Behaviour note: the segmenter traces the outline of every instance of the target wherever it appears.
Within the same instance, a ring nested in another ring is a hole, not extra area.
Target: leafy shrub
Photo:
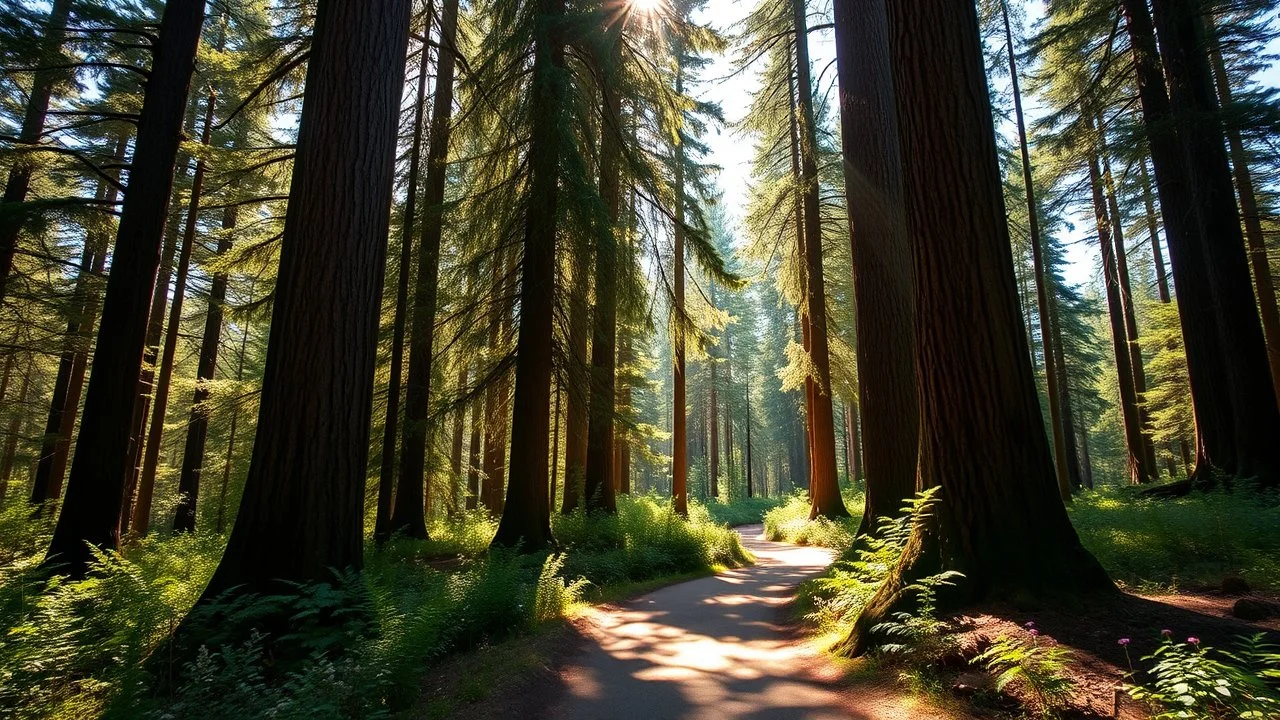
[[[809,520],[810,502],[804,491],[799,491],[787,498],[785,503],[767,512],[764,517],[765,537],[770,540],[789,542],[794,544],[827,547],[843,553],[852,548],[859,521],[853,518],[832,521],[822,517]]]
[[[713,521],[730,527],[761,523],[766,513],[778,507],[784,502],[785,498],[776,497],[764,498],[739,498],[727,503],[716,501],[708,502],[705,507]]]
[[[1225,717],[1258,720],[1280,716],[1280,651],[1264,642],[1263,634],[1239,640],[1237,651],[1232,652],[1213,649],[1201,643],[1198,638],[1190,637],[1184,642],[1173,642],[1171,631],[1165,630],[1163,643],[1151,654],[1141,659],[1152,663],[1149,684],[1128,686],[1131,697],[1149,703],[1158,709],[1155,720],[1214,720]]]
[[[995,690],[1002,693],[1011,685],[1019,685],[1029,690],[1036,700],[1042,715],[1054,717],[1057,711],[1070,699],[1074,684],[1065,672],[1071,657],[1070,653],[1060,646],[1042,644],[1033,623],[1028,623],[1028,640],[1024,638],[1001,636],[985,651],[976,657],[975,661],[985,666],[987,670],[995,674]]]

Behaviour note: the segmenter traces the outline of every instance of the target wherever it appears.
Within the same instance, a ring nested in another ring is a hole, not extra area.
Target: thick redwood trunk
[[[1055,597],[1071,593],[1113,589],[1101,567],[1080,545],[1059,494],[1020,315],[976,8],[972,4],[935,0],[900,0],[886,5],[901,140],[906,213],[916,278],[917,348],[921,410],[920,472],[923,486],[941,485],[934,521],[916,527],[896,568],[865,609],[843,648],[858,653],[870,646],[872,628],[896,608],[911,601],[910,583],[944,569],[964,573],[940,600],[943,606],[1002,598]]]
[[[32,146],[40,143],[54,87],[69,71],[56,67],[64,63],[61,49],[73,0],[53,0],[45,26],[45,34],[41,41],[41,55],[36,64],[39,69],[34,72],[21,127],[17,139],[19,145]],[[24,215],[17,207],[24,201],[29,190],[34,166],[25,159],[20,159],[11,166],[0,205],[0,299],[6,295],[19,235],[23,224]]]
[[[810,331],[810,358],[817,377],[813,378],[812,428],[813,447],[810,468],[811,517],[847,517],[848,513],[840,494],[836,461],[827,323],[817,159],[817,139],[812,98],[805,5],[804,0],[793,0],[796,46],[798,120],[800,141],[801,188],[804,198],[806,300]]]
[[[363,0],[320,0],[317,5],[289,204],[285,220],[256,439],[241,505],[223,557],[203,596],[205,601],[234,586],[250,593],[274,588],[277,580],[304,582],[332,580],[332,569],[361,568],[363,560],[363,513],[382,280],[393,182],[397,129],[410,16],[410,0],[368,3]]]
[[[77,578],[85,573],[91,557],[89,546],[112,549],[119,548],[119,524],[127,471],[130,428],[147,327],[148,307],[152,294],[172,184],[187,94],[204,14],[204,0],[170,0],[165,5],[138,124],[137,137],[107,287],[82,422],[63,507],[45,560]]]
[[[197,372],[197,384],[193,396],[179,482],[179,500],[173,523],[174,531],[194,532],[209,424],[209,409],[206,404],[210,394],[208,385],[215,377],[222,332],[228,275],[226,270],[214,273],[210,288]],[[238,218],[237,208],[233,206],[223,210],[222,230],[217,249],[218,257],[225,257],[232,247],[232,231],[236,226]]]
[[[549,431],[554,312],[557,184],[560,172],[559,126],[566,104],[565,52],[558,26],[565,11],[564,0],[536,0],[540,28],[535,39],[531,94],[532,129],[529,152],[529,178],[520,295],[520,308],[511,448],[505,506],[493,544],[537,552],[552,542],[549,520],[547,458]]]
[[[834,4],[841,119],[841,134],[857,315],[858,397],[846,415],[853,481],[868,477],[861,532],[874,532],[880,517],[897,515],[905,500],[917,491],[918,404],[914,362],[914,282],[903,205],[902,172],[884,0],[837,0]],[[868,421],[859,432],[859,417],[868,417]]]

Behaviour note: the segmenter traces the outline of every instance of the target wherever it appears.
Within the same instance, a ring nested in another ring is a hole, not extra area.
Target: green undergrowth
[[[553,520],[559,552],[536,554],[485,551],[495,523],[481,512],[432,523],[432,541],[393,540],[380,551],[368,550],[363,572],[334,572],[330,582],[283,588],[280,595],[227,598],[186,618],[220,558],[226,537],[214,534],[152,535],[119,554],[100,554],[88,579],[42,583],[34,570],[49,528],[9,508],[0,515],[4,560],[0,574],[0,716],[19,718],[370,718],[399,717],[419,698],[424,669],[449,655],[523,635],[565,616],[582,601],[617,598],[619,593],[750,561],[734,533],[695,505],[688,521],[678,518],[661,498],[620,498],[617,517],[565,516]],[[169,655],[169,640],[184,618],[207,644],[184,659]],[[220,635],[222,628],[252,626],[256,617],[287,615],[288,629],[275,635]]]
[[[738,498],[730,502],[710,501],[705,506],[712,519],[718,523],[730,526],[750,525],[764,522],[765,514],[782,505],[787,500],[787,496],[781,497],[759,498]]]
[[[1241,492],[1197,492],[1181,498],[1143,497],[1136,489],[1111,487],[1078,495],[1070,508],[1071,517],[1084,545],[1097,557],[1113,578],[1127,587],[1146,592],[1164,592],[1218,586],[1226,576],[1239,575],[1256,588],[1274,591],[1280,590],[1280,495],[1273,493]]]
[[[770,540],[831,548],[844,555],[852,547],[862,512],[863,496],[845,491],[844,502],[851,517],[838,520],[831,520],[821,517],[809,520],[810,502],[805,491],[798,491],[786,499],[784,503],[766,513],[764,517],[765,537]]]

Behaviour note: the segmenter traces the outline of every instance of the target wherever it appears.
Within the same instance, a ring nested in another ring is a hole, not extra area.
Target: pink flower
[[[1131,639],[1126,637],[1118,639],[1118,644],[1122,646],[1127,646],[1131,643]]]
[[[1199,646],[1201,640],[1197,637],[1192,636],[1187,638],[1187,642],[1192,645]]]
[[[1024,626],[1025,628],[1030,629],[1034,628],[1036,624],[1034,621],[1028,621]]]
[[[1169,629],[1162,629],[1161,633],[1163,637],[1168,638],[1172,636],[1172,631]]]
[[[1029,630],[1029,632],[1031,636],[1036,637],[1040,634],[1038,630],[1033,628]]]

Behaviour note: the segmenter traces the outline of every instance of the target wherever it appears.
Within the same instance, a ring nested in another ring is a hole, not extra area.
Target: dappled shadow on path
[[[820,573],[831,561],[830,551],[761,541],[759,525],[741,529],[745,545],[757,556],[757,565],[666,588],[599,615],[586,631],[595,643],[563,673],[565,695],[550,717],[583,720],[626,718],[732,718],[748,720],[778,720],[794,718],[895,718],[852,706],[842,687],[839,669],[801,640],[787,621],[787,608],[799,583]],[[924,717],[928,715],[896,715],[900,717]]]

